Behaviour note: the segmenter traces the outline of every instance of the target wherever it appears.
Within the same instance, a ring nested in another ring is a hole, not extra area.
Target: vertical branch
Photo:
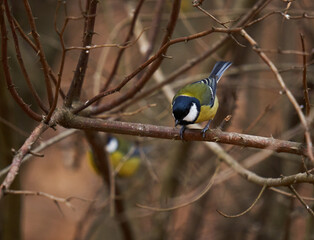
[[[150,44],[146,51],[146,52],[143,58],[143,62],[147,60],[152,52],[157,38],[157,34],[160,27],[161,18],[162,16],[162,12],[165,2],[165,0],[158,0],[156,4],[156,10],[155,15],[153,19],[154,19],[152,23],[152,31],[148,38],[148,41]]]
[[[38,48],[38,53],[43,70],[45,81],[49,105],[51,106],[53,102],[53,94],[51,85],[49,77],[49,66],[48,64],[43,50],[36,27],[34,19],[31,8],[29,4],[28,0],[23,0],[27,15],[28,19],[31,29],[31,33],[34,39],[36,47]]]
[[[304,128],[305,132],[305,140],[306,140],[308,156],[312,162],[314,162],[314,158],[312,150],[312,146],[313,146],[310,134],[309,126],[305,117],[299,105],[291,91],[289,90],[281,76],[278,70],[271,60],[268,57],[260,48],[259,50],[258,44],[243,28],[240,32],[243,37],[251,44],[252,48],[269,67],[274,74],[278,82],[286,94],[289,100],[295,109],[297,113],[301,123]]]
[[[48,123],[53,113],[56,108],[58,100],[59,94],[59,92],[61,88],[61,83],[62,77],[65,61],[66,54],[66,50],[64,41],[63,36],[65,30],[69,20],[67,17],[62,27],[61,31],[58,30],[57,25],[57,13],[60,3],[59,1],[56,10],[54,22],[54,27],[57,34],[60,40],[61,45],[62,49],[62,54],[61,58],[59,71],[58,74],[58,78],[56,82],[56,86],[54,100],[49,112],[45,120],[46,123]]]
[[[29,88],[31,93],[35,99],[39,107],[46,113],[48,112],[47,108],[46,107],[40,98],[35,89],[30,79],[25,66],[24,63],[20,49],[19,44],[18,38],[15,30],[16,28],[16,26],[14,22],[9,8],[8,1],[4,1],[4,2],[6,14],[11,30],[11,31],[13,38],[15,48],[17,59],[21,69],[23,75]]]
[[[39,51],[37,47],[36,46],[23,31],[21,27],[15,18],[12,17],[12,19],[14,23],[15,27],[19,33],[21,37],[25,40],[27,44],[29,44],[32,49],[37,53]],[[57,81],[56,78],[53,73],[52,69],[48,66],[49,74],[49,76],[55,85],[57,85]],[[64,100],[65,97],[65,94],[63,92],[61,88],[60,90],[60,94]]]
[[[83,84],[90,52],[90,51],[85,49],[81,51],[81,52],[77,66],[72,80],[71,85],[66,97],[65,102],[65,107],[71,107],[73,101],[79,100],[81,93],[82,86]],[[91,45],[94,33],[94,29],[98,0],[88,0],[86,4],[87,8],[85,19],[85,23],[83,37],[83,46],[84,48]]]
[[[291,191],[293,192],[300,202],[311,215],[313,218],[314,216],[314,211],[310,208],[299,194],[292,185],[290,185],[288,186]]]
[[[101,174],[103,178],[104,182],[108,187],[110,192],[112,187],[114,187],[115,193],[116,195],[120,195],[120,190],[117,184],[115,183],[112,184],[112,178],[110,162],[108,161],[106,153],[104,147],[105,144],[102,139],[97,132],[93,131],[85,131],[85,135],[90,146],[95,156],[95,163]],[[117,220],[120,225],[121,230],[122,234],[126,240],[133,240],[133,235],[131,227],[128,221],[124,220],[120,221]],[[111,207],[114,207],[117,213],[117,216],[124,216],[125,212],[125,207],[124,203],[122,199],[114,199],[115,196],[111,196],[111,200],[113,200]]]
[[[307,82],[306,74],[307,70],[306,61],[306,56],[307,55],[303,54],[303,84],[304,94],[305,106],[306,112],[306,116],[309,116],[310,112],[310,105],[308,89]],[[304,38],[303,34],[300,34],[301,42],[302,46],[302,50],[304,54],[305,51],[305,45]]]
[[[30,106],[26,104],[22,98],[21,98],[16,90],[14,85],[10,74],[8,62],[7,47],[7,43],[8,39],[7,35],[7,31],[4,20],[4,11],[2,5],[1,7],[0,21],[1,35],[1,39],[2,37],[1,44],[1,56],[3,68],[3,70],[8,89],[14,99],[27,115],[33,119],[37,121],[41,121],[42,117],[38,114],[31,110]]]

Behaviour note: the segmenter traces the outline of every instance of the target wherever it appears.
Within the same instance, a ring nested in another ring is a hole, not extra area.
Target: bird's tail
[[[222,61],[220,61],[216,63],[209,77],[210,78],[216,79],[216,81],[217,83],[220,79],[222,75],[227,69],[228,68],[230,67],[232,63],[230,62]]]

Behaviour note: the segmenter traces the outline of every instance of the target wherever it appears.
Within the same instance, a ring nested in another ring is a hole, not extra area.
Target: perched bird
[[[225,71],[232,63],[230,62],[220,61],[215,64],[213,69],[208,78],[203,79],[199,81],[186,85],[177,92],[172,101],[172,113],[175,119],[175,126],[182,125],[180,132],[181,139],[183,139],[183,134],[187,126],[185,125],[207,121],[209,122],[206,125],[202,130],[203,137],[205,137],[205,134],[209,127],[210,122],[215,116],[219,105],[217,96],[216,95],[216,89],[218,82]]]
[[[138,147],[134,144],[123,139],[117,138],[109,135],[105,150],[108,152],[109,158],[114,170],[117,171],[118,176],[123,177],[128,177],[133,175],[138,170],[141,161],[139,152]],[[88,159],[90,164],[96,173],[100,173],[95,163],[92,151],[88,151]]]

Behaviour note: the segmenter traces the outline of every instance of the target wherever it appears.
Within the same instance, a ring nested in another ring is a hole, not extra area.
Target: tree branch
[[[31,30],[31,33],[33,37],[38,50],[37,55],[38,53],[39,57],[43,70],[45,80],[46,88],[48,99],[48,101],[51,107],[53,100],[53,94],[51,85],[49,77],[49,65],[46,59],[41,42],[39,38],[39,35],[37,31],[35,22],[30,5],[29,4],[28,0],[23,0],[27,15]]]
[[[149,137],[167,139],[180,140],[179,129],[170,127],[159,126],[147,124],[123,122],[117,121],[106,121],[78,116],[75,116],[69,112],[63,115],[59,122],[63,127],[87,130],[93,130],[112,133],[133,135],[145,137]],[[306,151],[301,143],[294,142],[275,139],[231,132],[223,132],[217,129],[211,129],[206,132],[205,138],[202,137],[200,130],[192,129],[187,129],[185,132],[185,141],[209,141],[236,145],[244,147],[250,147],[264,149],[266,148],[271,149],[277,152],[284,152],[301,155],[306,155]]]
[[[8,59],[7,51],[8,45],[7,43],[8,39],[7,34],[7,30],[5,25],[3,8],[1,7],[0,12],[1,10],[0,18],[1,38],[2,38],[1,43],[1,54],[3,69],[4,74],[8,89],[10,92],[13,98],[18,104],[21,108],[28,116],[37,121],[41,121],[42,120],[42,116],[38,114],[31,109],[29,105],[27,105],[24,101],[19,95],[12,81],[11,75],[9,70]]]
[[[46,113],[48,113],[48,109],[47,108],[40,98],[30,79],[24,63],[20,49],[19,42],[16,32],[16,26],[11,14],[8,3],[8,1],[4,1],[6,15],[10,26],[13,39],[17,58],[19,64],[23,75],[25,79],[31,93],[35,99],[39,107]]]
[[[9,189],[15,178],[18,173],[22,160],[26,154],[28,154],[32,146],[38,139],[44,131],[45,132],[49,127],[49,126],[42,122],[34,129],[34,130],[18,151],[14,157],[11,164],[10,169],[6,177],[0,187],[0,199],[2,198],[4,194],[4,190]]]
[[[107,80],[105,84],[101,90],[101,92],[105,91],[109,86],[113,79],[113,78],[117,71],[120,61],[121,58],[125,50],[125,48],[121,48],[118,53],[114,63],[113,67]],[[124,42],[124,45],[127,45],[133,35],[133,33],[135,25],[137,19],[141,8],[144,2],[144,0],[139,0],[139,1],[135,10],[134,13],[129,30]]]
[[[71,107],[73,101],[78,100],[80,96],[82,87],[84,80],[85,74],[90,53],[90,51],[86,50],[82,50],[80,56],[70,87],[65,100],[65,106],[70,107]],[[86,2],[88,10],[85,22],[83,41],[83,47],[90,46],[92,42],[93,34],[94,36],[94,27],[97,7],[98,1],[96,0],[90,0]]]

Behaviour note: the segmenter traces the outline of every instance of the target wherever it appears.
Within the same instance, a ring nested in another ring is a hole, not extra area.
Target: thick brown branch
[[[15,178],[18,173],[22,160],[26,154],[28,154],[32,146],[38,139],[42,133],[46,131],[46,130],[50,127],[42,122],[34,129],[34,130],[19,150],[14,157],[11,164],[10,169],[6,177],[0,187],[0,199],[3,197],[4,191],[2,190],[9,189]]]
[[[73,101],[78,100],[80,96],[82,87],[84,80],[85,74],[90,53],[90,51],[86,50],[82,50],[79,59],[71,84],[70,88],[67,94],[65,102],[65,106],[69,107],[71,106]],[[96,0],[91,0],[86,3],[90,5],[88,11],[88,15],[86,16],[84,36],[83,39],[83,47],[90,46],[92,42],[92,40],[94,33],[94,29],[96,13],[98,1]]]
[[[101,138],[97,132],[91,131],[85,131],[85,135],[90,146],[94,154],[95,159],[95,163],[101,174],[105,184],[109,188],[111,197],[110,196],[111,202],[111,209],[116,211],[118,217],[119,215],[124,215],[125,211],[125,207],[124,203],[122,199],[116,199],[114,195],[119,195],[121,194],[119,186],[116,183],[112,174],[112,170],[111,165],[107,158],[107,155],[104,148],[104,139]],[[134,239],[131,227],[128,221],[119,222],[121,230],[124,236],[124,239]]]
[[[88,130],[93,130],[112,133],[133,135],[145,137],[149,137],[167,139],[180,140],[179,129],[170,127],[159,126],[147,124],[112,121],[105,121],[97,119],[75,116],[70,113],[62,115],[65,117],[58,122],[64,127]],[[187,129],[184,134],[185,141],[208,141],[236,145],[244,147],[250,147],[262,149],[268,148],[277,152],[284,152],[301,155],[307,155],[303,145],[300,143],[270,138],[230,132],[223,132],[217,129],[212,129],[207,132],[205,138],[202,137],[200,130],[192,129]]]

